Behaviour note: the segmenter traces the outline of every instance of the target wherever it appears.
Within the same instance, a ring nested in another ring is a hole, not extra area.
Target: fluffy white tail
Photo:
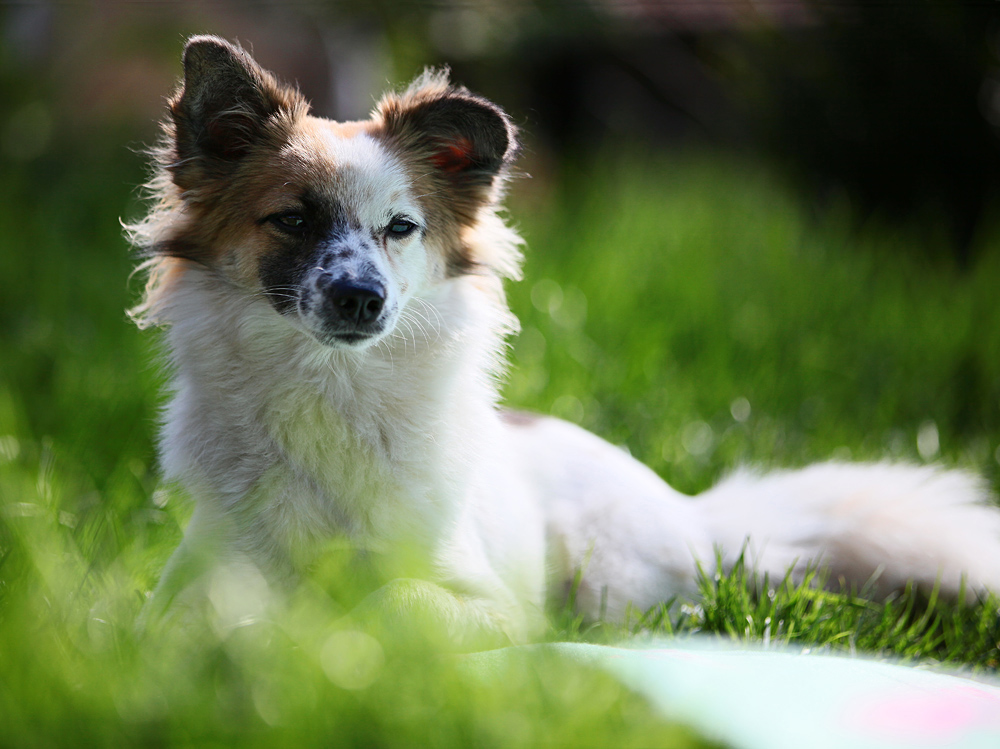
[[[768,573],[771,579],[781,579],[790,570],[799,574],[816,561],[828,569],[832,586],[840,579],[858,589],[872,581],[876,596],[904,586],[909,579],[926,591],[939,583],[942,595],[958,596],[963,580],[970,598],[985,589],[1000,593],[1000,514],[982,481],[963,471],[913,465],[824,463],[798,470],[759,474],[746,470],[738,471],[699,498],[711,538],[722,549],[724,564],[731,565],[746,544],[746,559],[759,574]]]

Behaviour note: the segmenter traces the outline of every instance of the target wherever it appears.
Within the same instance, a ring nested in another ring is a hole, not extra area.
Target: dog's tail
[[[772,580],[781,580],[790,569],[796,576],[817,563],[829,571],[829,585],[836,586],[840,580],[859,591],[867,585],[874,595],[883,595],[912,581],[926,591],[939,584],[941,594],[956,598],[964,586],[968,598],[988,589],[1000,595],[1000,514],[983,482],[965,471],[899,464],[853,464],[830,462],[801,469],[761,474],[741,469],[698,498],[710,536],[723,555],[723,564],[729,566],[746,549],[745,561],[760,575],[766,572]]]

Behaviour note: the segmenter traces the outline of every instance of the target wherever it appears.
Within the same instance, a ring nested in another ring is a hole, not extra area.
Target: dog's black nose
[[[325,289],[327,303],[339,318],[346,322],[362,325],[370,323],[377,319],[383,308],[385,300],[383,291],[377,287],[342,281],[332,281]]]

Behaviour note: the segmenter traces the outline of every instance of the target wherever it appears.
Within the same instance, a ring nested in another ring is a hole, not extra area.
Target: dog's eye
[[[400,218],[392,221],[388,226],[386,230],[387,234],[397,238],[404,237],[410,234],[416,229],[417,225],[411,221]]]
[[[307,222],[301,214],[289,212],[275,215],[270,217],[271,223],[283,230],[291,232],[301,232],[307,228]]]

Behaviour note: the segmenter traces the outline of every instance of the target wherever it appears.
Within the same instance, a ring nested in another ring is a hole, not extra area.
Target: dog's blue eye
[[[306,227],[306,221],[302,215],[294,213],[287,213],[285,214],[279,214],[271,217],[271,221],[280,228],[290,231],[303,231]]]
[[[387,228],[388,233],[396,237],[403,237],[408,235],[416,229],[416,224],[410,221],[403,219],[396,219]]]

